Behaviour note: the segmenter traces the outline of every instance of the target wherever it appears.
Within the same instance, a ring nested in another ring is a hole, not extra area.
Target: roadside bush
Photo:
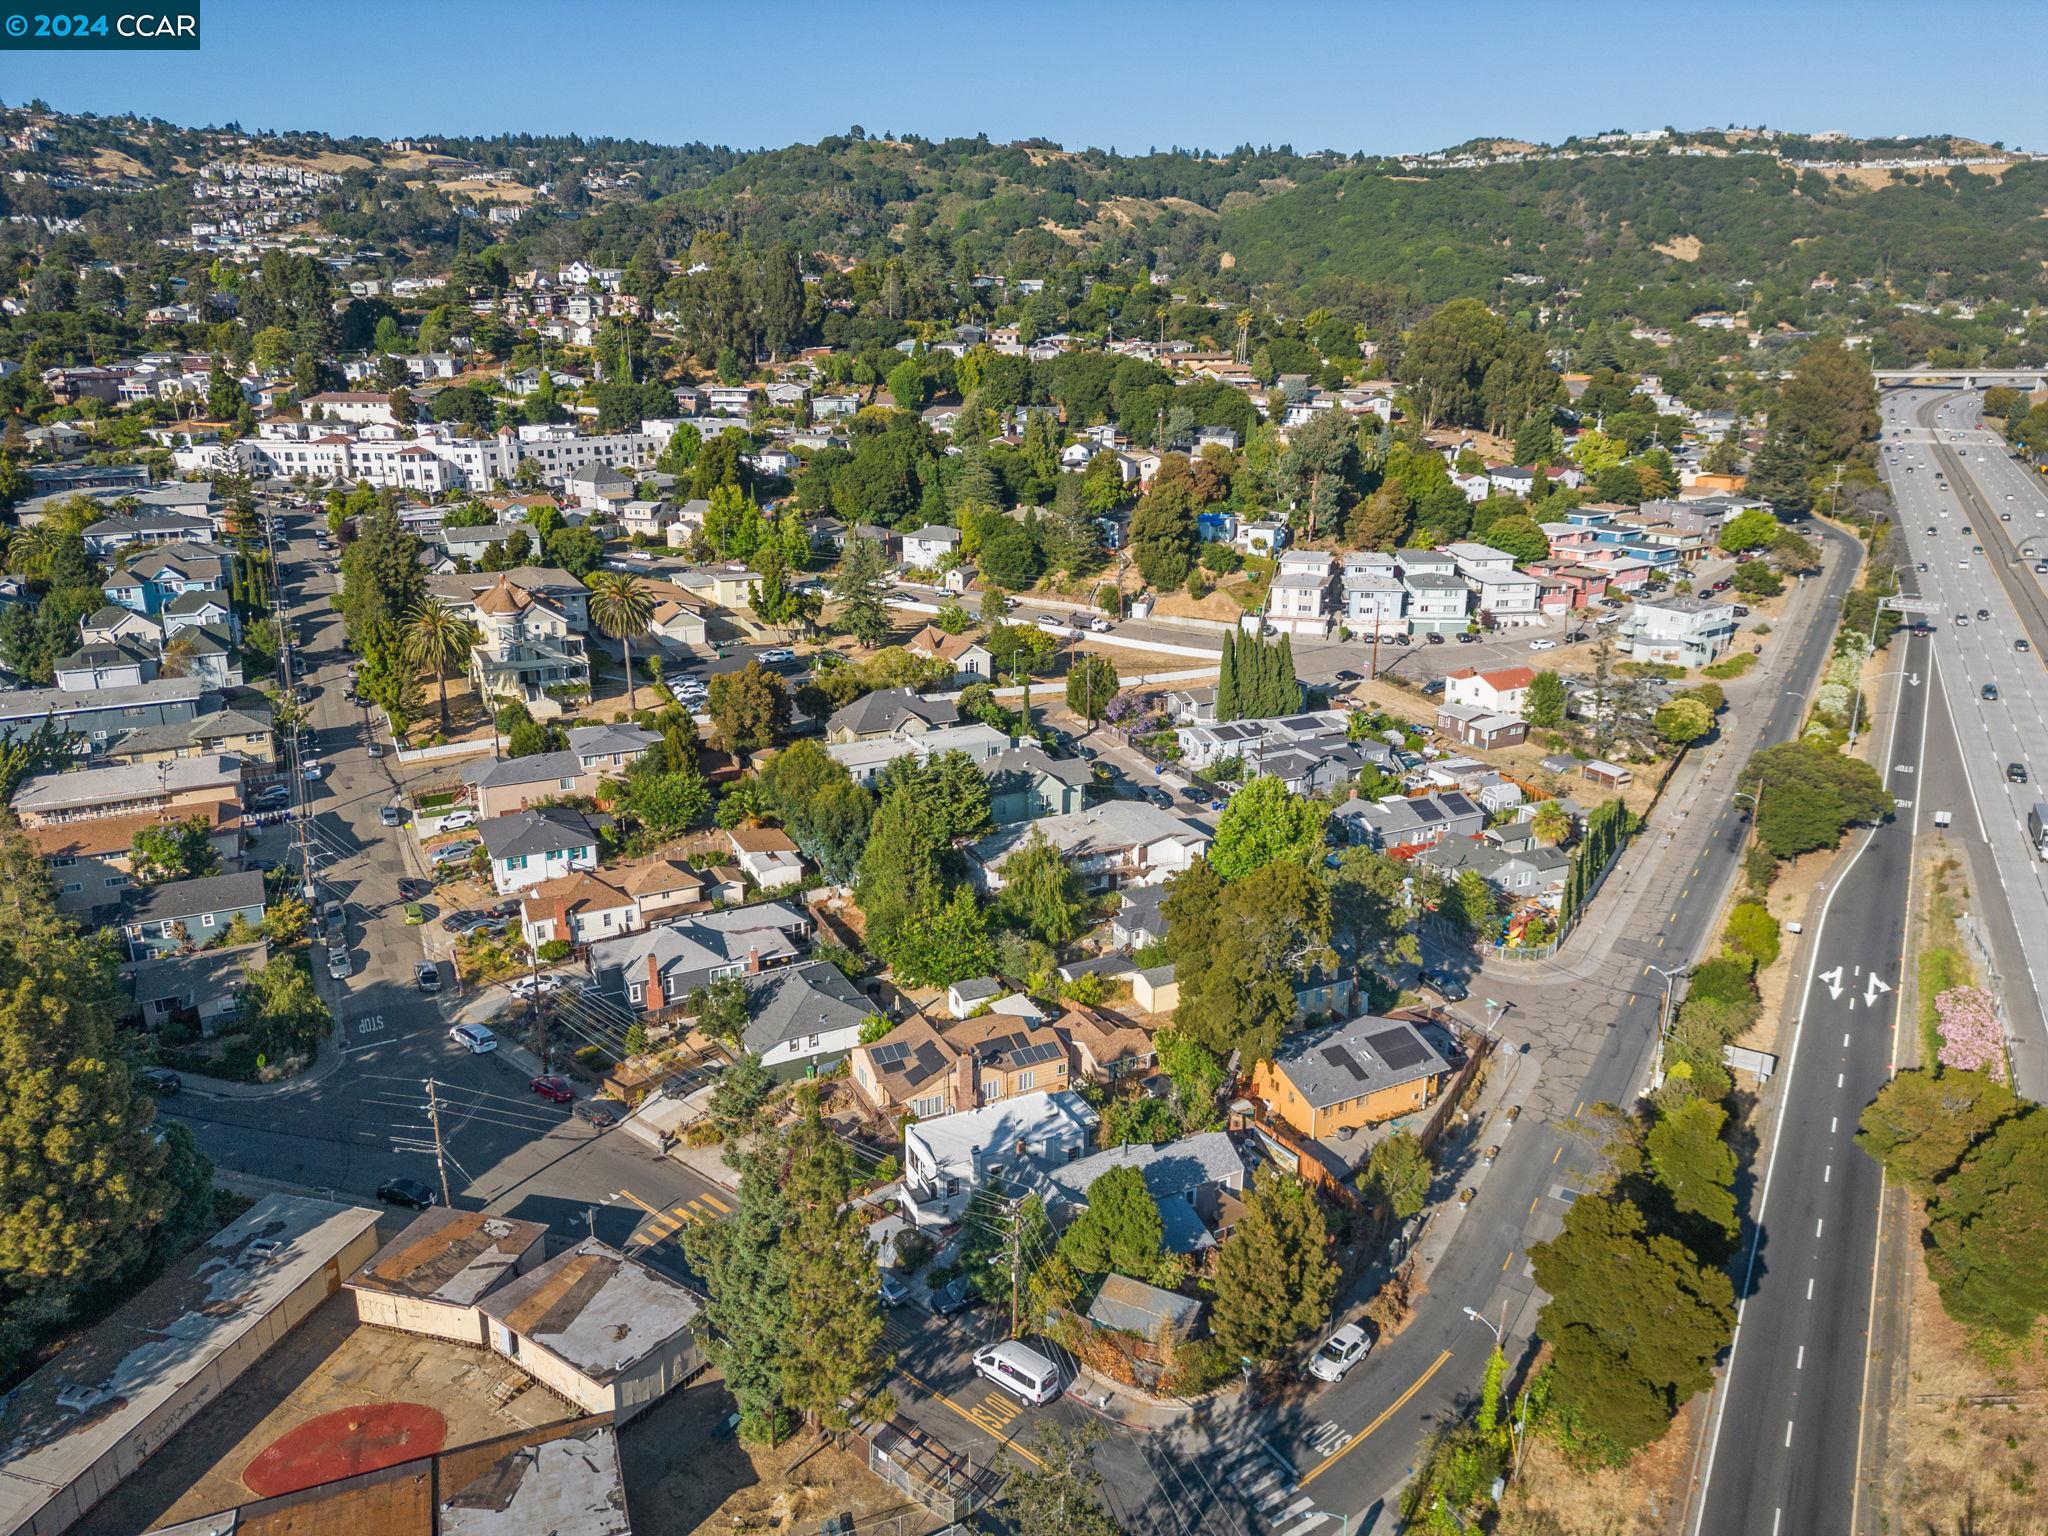
[[[1752,902],[1741,902],[1732,909],[1727,924],[1727,943],[1736,950],[1751,957],[1758,971],[1769,968],[1779,956],[1781,947],[1781,932],[1778,920],[1762,905]]]
[[[1741,1005],[1752,1003],[1755,998],[1754,974],[1755,962],[1749,955],[1725,952],[1693,968],[1687,1003],[1695,999]]]

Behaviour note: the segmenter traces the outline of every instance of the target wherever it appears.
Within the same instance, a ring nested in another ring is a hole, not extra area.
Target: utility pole
[[[547,1011],[539,979],[537,948],[530,940],[527,945],[529,960],[529,977],[532,990],[531,996],[535,1025],[535,1050],[541,1061],[545,1072],[553,1070],[548,1048],[548,1028]]]
[[[1011,1216],[1012,1322],[1011,1333],[1014,1338],[1021,1332],[1020,1293],[1021,1258],[1021,1199],[1013,1202]]]
[[[429,1077],[425,1084],[427,1094],[428,1110],[433,1139],[441,1193],[444,1207],[453,1209],[449,1187],[440,1124],[435,1080]]]

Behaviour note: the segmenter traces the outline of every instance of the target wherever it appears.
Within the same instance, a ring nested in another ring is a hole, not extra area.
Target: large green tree
[[[1149,1283],[1161,1276],[1163,1257],[1163,1222],[1156,1202],[1138,1168],[1119,1164],[1100,1174],[1086,1189],[1086,1207],[1069,1225],[1058,1243],[1058,1253],[1082,1275],[1116,1273]]]
[[[1239,1222],[1216,1254],[1211,1328],[1218,1344],[1229,1354],[1260,1361],[1280,1360],[1296,1343],[1328,1324],[1338,1278],[1324,1215],[1314,1193],[1303,1183],[1262,1167]]]
[[[1326,813],[1322,804],[1291,793],[1279,779],[1262,774],[1234,792],[1222,812],[1208,857],[1212,868],[1227,882],[1237,880],[1279,860],[1307,864],[1319,861],[1325,850]]]
[[[2031,1106],[1998,1122],[1966,1153],[1956,1171],[1941,1182],[1928,1216],[1928,1265],[1949,1315],[1969,1327],[1989,1329],[2012,1340],[2030,1335],[2048,1311],[2048,1113]]]
[[[998,923],[1018,929],[1055,948],[1071,943],[1079,934],[1085,909],[1080,878],[1055,847],[1035,830],[999,867],[1004,888],[995,896],[994,915]]]
[[[1980,1072],[1947,1069],[1901,1071],[1889,1081],[1859,1118],[1857,1144],[1882,1164],[1887,1174],[1925,1199],[1931,1197],[1942,1180],[1953,1173],[1973,1146],[2000,1124],[2020,1111],[2023,1103],[2009,1087]]]
[[[1876,770],[1869,763],[1832,750],[1823,743],[1798,741],[1767,748],[1753,756],[1744,777],[1749,788],[1760,789],[1761,802],[1755,818],[1758,840],[1777,857],[1784,858],[1836,845],[1849,825],[1874,822],[1891,813],[1892,800]]]
[[[1575,1414],[1586,1440],[1618,1461],[1659,1437],[1681,1405],[1712,1381],[1712,1364],[1733,1335],[1733,1284],[1723,1270],[1704,1263],[1674,1237],[1651,1233],[1642,1212],[1623,1198],[1589,1195],[1573,1203],[1558,1237],[1530,1248],[1535,1281],[1551,1298],[1538,1317],[1537,1332],[1554,1350],[1548,1376],[1552,1398]]]
[[[837,619],[839,626],[866,648],[873,648],[886,637],[891,626],[883,597],[886,587],[886,562],[879,544],[868,538],[854,538],[849,541],[833,583],[833,594],[839,605]]]
[[[772,746],[790,719],[790,699],[781,677],[764,669],[757,660],[749,660],[740,670],[714,675],[708,687],[708,707],[718,748],[730,752],[748,752]]]

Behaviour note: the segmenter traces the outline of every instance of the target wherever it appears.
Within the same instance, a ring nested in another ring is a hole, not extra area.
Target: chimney
[[[980,1108],[974,1060],[971,1053],[961,1053],[953,1063],[953,1109],[955,1113]]]
[[[746,969],[748,974],[757,974],[761,971],[760,954],[757,946],[750,946],[747,954]]]
[[[658,1010],[665,1005],[666,999],[663,991],[661,971],[658,957],[650,952],[646,957],[647,977],[647,990],[646,1005],[649,1011]]]

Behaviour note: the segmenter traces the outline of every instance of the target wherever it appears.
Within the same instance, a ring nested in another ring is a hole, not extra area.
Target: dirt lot
[[[1532,1439],[1524,1457],[1521,1476],[1510,1485],[1496,1530],[1503,1536],[1662,1536],[1675,1528],[1692,1462],[1693,1444],[1706,1398],[1697,1398],[1680,1414],[1663,1440],[1623,1468],[1610,1470],[1577,1467],[1551,1442],[1539,1436]]]
[[[625,1427],[620,1440],[634,1530],[641,1536],[687,1536],[691,1532],[726,1533],[812,1531],[830,1514],[851,1513],[859,1530],[881,1536],[920,1536],[941,1526],[868,1471],[855,1440],[853,1453],[840,1451],[807,1430],[774,1450],[744,1446],[725,1427],[733,1406],[721,1387],[713,1385],[674,1395]],[[889,1517],[905,1517],[901,1526],[890,1527]]]
[[[2048,1331],[2038,1332],[2031,1348],[1993,1357],[1943,1314],[1935,1287],[1916,1258],[1910,1293],[1910,1339],[1903,1390],[1892,1411],[1885,1489],[1889,1530],[1917,1533],[1973,1532],[1985,1536],[2021,1536],[2048,1531],[2048,1475],[2038,1463],[2048,1458],[2048,1432],[2042,1428],[2042,1410],[2048,1406]]]

